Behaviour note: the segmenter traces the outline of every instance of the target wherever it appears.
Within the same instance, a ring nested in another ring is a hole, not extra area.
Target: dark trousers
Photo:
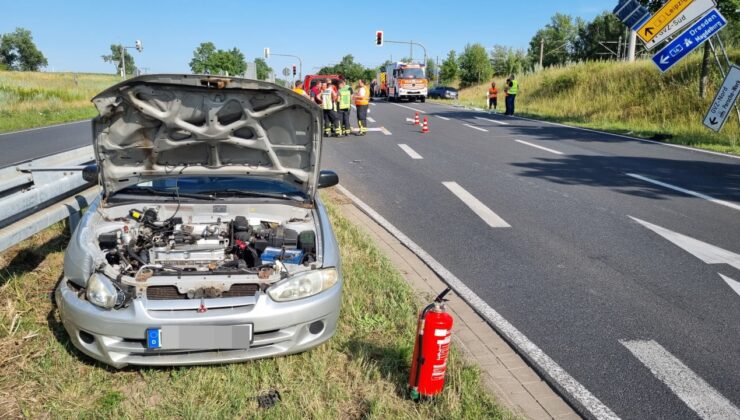
[[[505,114],[508,115],[514,115],[515,109],[515,105],[516,95],[508,95],[506,98],[506,110]]]
[[[325,135],[330,135],[333,129],[335,133],[338,132],[337,123],[336,112],[333,110],[323,110],[324,126],[324,131]]]
[[[363,133],[367,131],[367,117],[368,105],[356,105],[357,112],[357,116],[360,133]]]
[[[340,109],[338,112],[338,121],[341,125],[341,134],[350,134],[351,130],[350,119],[350,108],[346,109]]]
[[[497,98],[489,98],[489,109],[491,109],[493,107],[494,110],[497,109]]]

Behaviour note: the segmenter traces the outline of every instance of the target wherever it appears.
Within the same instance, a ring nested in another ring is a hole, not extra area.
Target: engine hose
[[[131,244],[127,244],[126,247],[127,252],[129,255],[131,257],[137,261],[142,264],[147,264],[147,262],[143,259],[137,254],[136,254],[132,248]]]

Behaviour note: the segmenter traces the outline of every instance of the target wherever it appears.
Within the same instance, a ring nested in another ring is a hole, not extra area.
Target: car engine
[[[278,260],[283,264],[308,264],[315,261],[315,233],[304,220],[292,220],[284,225],[278,222],[261,220],[251,220],[241,215],[225,221],[219,218],[214,221],[210,215],[201,219],[192,216],[188,222],[179,217],[172,217],[161,221],[155,208],[142,210],[132,209],[121,228],[97,235],[101,250],[105,251],[107,263],[120,269],[121,274],[132,275],[145,266],[159,271],[176,273],[191,272],[231,273],[257,273],[262,268],[274,266]]]

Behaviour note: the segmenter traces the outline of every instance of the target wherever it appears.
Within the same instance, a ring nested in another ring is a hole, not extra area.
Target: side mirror
[[[337,174],[333,171],[329,170],[322,170],[319,175],[318,188],[321,189],[331,187],[339,184],[339,178]]]
[[[97,164],[91,164],[84,167],[82,171],[82,177],[86,182],[91,183],[97,184],[99,180],[99,169]]]

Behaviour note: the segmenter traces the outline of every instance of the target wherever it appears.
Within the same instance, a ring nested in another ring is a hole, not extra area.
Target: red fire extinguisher
[[[443,390],[448,356],[451,339],[451,331],[453,324],[453,318],[446,311],[444,298],[452,289],[447,288],[429,305],[420,312],[417,328],[417,334],[409,379],[410,395],[413,400],[418,400],[422,398],[431,398],[440,394]]]

